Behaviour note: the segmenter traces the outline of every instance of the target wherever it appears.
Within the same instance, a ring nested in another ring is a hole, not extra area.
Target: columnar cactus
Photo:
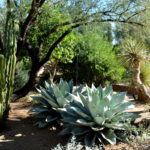
[[[15,57],[16,51],[16,33],[15,24],[16,26],[15,19],[13,13],[14,13],[12,8],[11,10],[12,3],[8,3],[7,7],[6,20],[5,26],[3,32],[3,47],[4,49],[2,53],[1,51],[0,58],[0,126],[7,117],[8,116],[10,100],[13,92],[14,74],[15,72],[16,56]]]
[[[13,85],[14,77],[15,65],[16,59],[15,55],[11,55],[9,59],[7,61],[6,58],[5,59],[4,55],[0,55],[0,120],[6,118],[8,114],[9,108],[10,99],[13,91]]]

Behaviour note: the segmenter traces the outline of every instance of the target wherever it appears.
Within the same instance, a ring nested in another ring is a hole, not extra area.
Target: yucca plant
[[[127,63],[129,67],[132,72],[132,84],[136,90],[138,92],[136,92],[138,96],[138,100],[141,101],[149,102],[150,101],[150,97],[149,90],[144,84],[141,79],[141,64],[144,63],[149,62],[150,60],[150,56],[149,52],[143,43],[138,41],[129,39],[130,40],[125,41],[122,45],[123,49],[121,56],[123,63]]]
[[[127,122],[140,116],[137,115],[132,113],[128,113],[127,110],[129,110],[133,104],[132,102],[128,102],[124,101],[124,100],[126,93],[122,92],[123,93],[114,94],[111,86],[104,88],[103,89],[100,85],[97,89],[92,84],[92,88],[86,87],[87,93],[86,97],[80,93],[76,95],[71,94],[73,101],[70,102],[70,104],[65,106],[65,108],[59,109],[61,115],[63,119],[62,120],[65,124],[63,127],[62,131],[59,133],[62,135],[67,134],[71,134],[76,137],[77,140],[84,140],[84,144],[88,146],[92,145],[98,142],[99,142],[104,145],[105,141],[106,141],[110,143],[111,144],[116,144],[116,139],[118,139],[123,140],[124,136],[123,135],[124,131],[129,130],[130,124]]]
[[[36,118],[38,118],[38,120],[35,125],[36,125],[40,128],[46,127],[47,125],[53,121],[59,120],[60,118],[60,114],[57,112],[58,108],[63,108],[65,104],[66,104],[70,101],[70,97],[69,93],[76,94],[77,92],[80,93],[82,92],[83,87],[82,85],[75,89],[73,89],[73,82],[72,80],[68,82],[64,81],[65,80],[60,79],[60,82],[57,84],[52,83],[50,84],[47,82],[45,82],[45,88],[41,87],[38,89],[37,89],[40,94],[40,96],[34,96],[32,97],[33,99],[41,104],[40,106],[33,106],[31,112],[33,112],[32,116]]]

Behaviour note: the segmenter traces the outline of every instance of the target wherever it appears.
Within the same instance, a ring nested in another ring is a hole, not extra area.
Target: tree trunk
[[[116,91],[121,91],[119,92],[125,91],[129,93],[130,94],[137,94],[138,96],[138,100],[142,102],[150,102],[150,92],[148,88],[143,84],[140,78],[140,62],[136,61],[138,62],[134,62],[134,65],[132,67],[133,73],[132,78],[133,84],[132,86],[118,85],[113,85],[113,89]]]
[[[36,80],[37,74],[41,67],[41,65],[35,64],[33,64],[29,75],[29,79],[25,85],[20,89],[14,93],[13,97],[13,101],[14,101],[22,97],[23,97],[28,94],[28,92],[32,90],[35,86],[37,82]]]
[[[143,83],[142,82],[140,78],[140,62],[139,61],[135,61],[132,67],[130,68],[134,71],[133,72],[132,76],[133,86],[139,88],[137,87],[141,87],[139,86]]]
[[[138,100],[141,101],[150,102],[150,94],[147,87],[142,83],[140,76],[140,63],[141,62],[138,61],[134,62],[133,69],[134,73],[133,74],[133,84],[138,90]]]

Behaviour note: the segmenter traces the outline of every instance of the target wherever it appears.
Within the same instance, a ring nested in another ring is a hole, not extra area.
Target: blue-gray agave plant
[[[63,130],[59,133],[62,135],[67,134],[71,134],[74,136],[76,136],[77,140],[84,140],[84,144],[88,146],[94,144],[95,142],[99,142],[103,145],[106,141],[112,144],[116,144],[116,139],[123,139],[123,134],[122,134],[126,129],[127,131],[130,124],[127,122],[140,116],[137,115],[132,113],[128,113],[127,110],[129,110],[133,104],[134,103],[124,101],[124,100],[126,93],[122,92],[123,93],[113,94],[112,86],[104,88],[103,89],[100,85],[97,89],[92,84],[92,88],[86,87],[87,93],[86,97],[80,93],[76,95],[70,94],[74,101],[71,101],[69,105],[66,105],[66,107],[59,110],[63,119],[61,120],[66,123],[63,127]]]
[[[40,106],[33,106],[31,112],[33,112],[32,116],[38,119],[38,120],[35,125],[36,125],[40,128],[42,128],[46,126],[53,121],[60,119],[61,116],[60,115],[57,111],[58,108],[62,108],[69,102],[71,97],[70,97],[69,93],[76,94],[77,92],[80,93],[82,92],[83,87],[82,85],[77,88],[74,91],[73,86],[73,82],[72,80],[68,82],[64,81],[61,78],[60,81],[58,84],[53,84],[55,83],[50,84],[47,82],[45,82],[45,88],[41,87],[38,89],[37,89],[41,96],[34,96],[32,97],[33,99],[41,104]]]

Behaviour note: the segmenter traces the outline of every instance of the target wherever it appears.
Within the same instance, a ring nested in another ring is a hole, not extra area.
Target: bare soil
[[[30,109],[30,103],[22,102],[18,102],[14,103],[11,103],[11,109],[9,117],[7,123],[7,129],[1,132],[0,133],[0,150],[49,150],[54,147],[59,143],[65,143],[65,142],[67,138],[66,137],[58,136],[58,129],[54,128],[54,127],[43,129],[38,129],[37,127],[33,126],[34,121],[33,119],[29,117],[29,113],[28,112]]]
[[[33,126],[34,122],[33,118],[30,118],[29,115],[28,111],[29,111],[31,107],[31,103],[27,102],[13,102],[15,103],[11,103],[11,109],[7,123],[7,125],[8,125],[6,129],[2,131],[0,131],[0,150],[50,150],[58,144],[58,143],[65,144],[68,138],[67,136],[60,136],[58,135],[59,129],[58,127],[51,127],[43,129],[38,129],[37,127]],[[120,143],[119,143],[115,146],[111,146],[109,145],[105,147],[105,150],[134,150],[128,144]],[[138,111],[143,112],[145,109],[144,105],[139,105],[139,103],[134,111]]]

